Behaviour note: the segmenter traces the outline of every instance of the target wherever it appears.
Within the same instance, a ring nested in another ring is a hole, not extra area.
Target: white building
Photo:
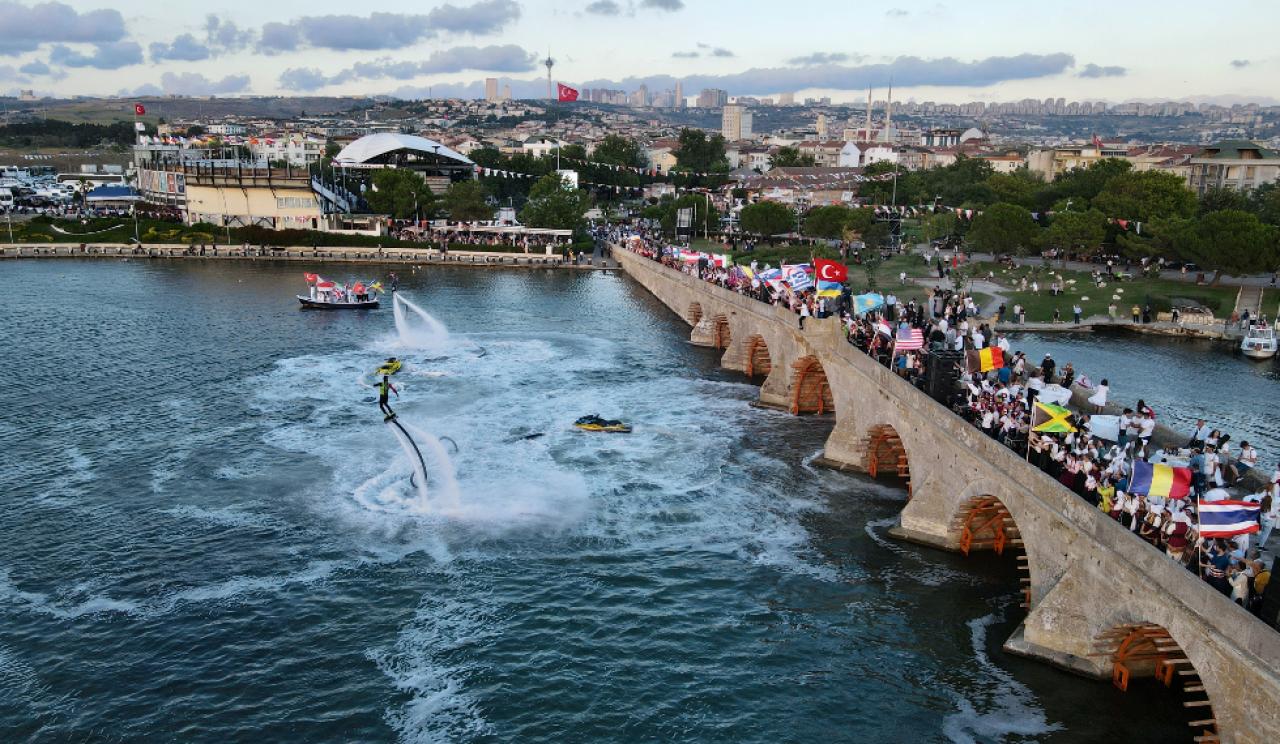
[[[249,147],[256,160],[264,160],[268,162],[285,162],[292,166],[306,166],[321,160],[324,154],[325,141],[296,135],[279,138],[262,138],[250,143]]]
[[[246,134],[247,128],[242,124],[224,123],[222,124],[211,124],[206,127],[206,133],[219,136],[240,136]]]
[[[843,167],[865,167],[877,162],[888,162],[897,163],[899,159],[896,149],[891,145],[886,143],[866,142],[845,142],[841,150],[836,165]]]
[[[731,142],[752,138],[752,115],[745,105],[737,104],[728,104],[723,107],[722,114],[722,135],[726,141]]]

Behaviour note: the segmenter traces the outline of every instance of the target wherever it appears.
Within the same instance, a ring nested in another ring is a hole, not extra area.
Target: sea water
[[[400,316],[427,334],[404,337],[390,303],[373,312],[302,311],[292,297],[303,281],[294,263],[65,261],[3,262],[0,412],[0,730],[5,741],[614,742],[665,741],[1169,741],[1187,734],[1176,698],[1139,684],[1128,694],[1005,655],[998,647],[1018,623],[1017,574],[1007,561],[956,556],[897,542],[884,534],[907,497],[902,489],[812,467],[831,423],[753,408],[757,388],[717,367],[715,352],[688,345],[688,328],[624,275],[398,268],[407,299]],[[373,369],[390,355],[405,360],[391,404],[425,458],[426,484],[384,421],[370,382]],[[631,435],[586,434],[571,423],[589,412],[630,422]]]

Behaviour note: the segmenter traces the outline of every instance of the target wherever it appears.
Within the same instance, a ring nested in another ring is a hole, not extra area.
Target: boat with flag
[[[358,281],[353,284],[340,285],[333,281],[325,279],[314,273],[304,273],[309,289],[308,295],[296,295],[303,308],[316,309],[372,309],[380,306],[378,295],[382,290],[381,282],[362,282]]]

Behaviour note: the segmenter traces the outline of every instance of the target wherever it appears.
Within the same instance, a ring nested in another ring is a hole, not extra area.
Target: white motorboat
[[[1277,340],[1277,334],[1275,329],[1265,322],[1250,323],[1241,342],[1240,350],[1244,355],[1254,359],[1266,360],[1275,356],[1280,345]]]

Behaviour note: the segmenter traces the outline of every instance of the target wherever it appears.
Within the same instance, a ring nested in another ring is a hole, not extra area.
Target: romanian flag
[[[983,373],[1002,368],[1005,366],[1002,349],[998,347],[988,347],[980,350],[973,350],[966,352],[966,364],[969,372],[979,372]]]
[[[1068,418],[1072,413],[1069,409],[1053,404],[1047,404],[1036,401],[1032,416],[1032,431],[1047,433],[1066,433],[1075,432],[1076,428],[1069,423]]]
[[[1176,499],[1185,499],[1189,493],[1192,479],[1192,472],[1190,468],[1148,463],[1137,459],[1133,464],[1133,471],[1130,483],[1129,492],[1133,494]]]

